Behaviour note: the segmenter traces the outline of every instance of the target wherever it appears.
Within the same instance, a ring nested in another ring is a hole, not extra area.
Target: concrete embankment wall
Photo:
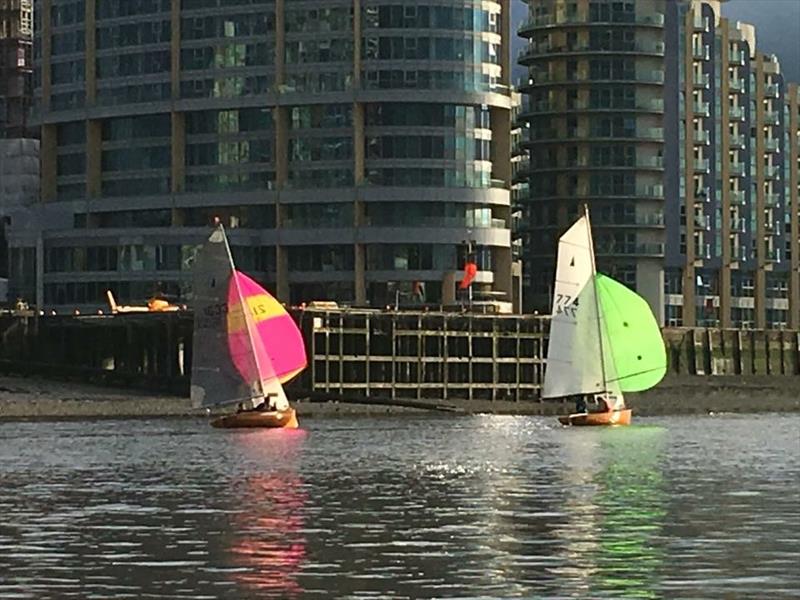
[[[472,410],[543,413],[562,410],[560,403],[539,402],[539,388],[544,370],[549,320],[535,316],[501,316],[452,313],[399,313],[367,310],[337,311],[306,310],[294,313],[305,335],[310,367],[290,386],[289,393],[296,398],[306,395],[357,398],[401,398],[450,403]],[[191,362],[192,313],[164,313],[109,316],[0,317],[0,370],[27,375],[54,377],[177,395],[187,395]],[[673,328],[663,330],[669,361],[668,377],[655,389],[629,398],[641,413],[656,412],[671,406],[683,412],[750,408],[785,411],[797,406],[800,390],[800,334],[796,331],[748,331],[695,328]]]

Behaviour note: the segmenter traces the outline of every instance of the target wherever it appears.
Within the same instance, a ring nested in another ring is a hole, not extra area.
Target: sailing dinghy
[[[294,321],[277,300],[247,275],[236,270],[224,228],[219,224],[198,252],[194,269],[194,322],[191,397],[195,406],[209,408],[224,405],[238,405],[238,412],[215,419],[211,424],[216,427],[265,427],[298,428],[296,412],[289,404],[282,385],[304,369],[307,361],[302,335]]]
[[[623,393],[647,390],[659,383],[666,371],[666,353],[659,326],[647,302],[627,287],[611,278],[596,272],[595,260],[588,209],[584,208],[584,213],[559,241],[549,340],[542,398],[589,397],[600,410],[584,410],[558,418],[563,425],[629,425],[632,411],[625,407]]]

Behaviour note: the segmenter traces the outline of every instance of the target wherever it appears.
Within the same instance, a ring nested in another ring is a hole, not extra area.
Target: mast
[[[259,354],[256,350],[253,343],[252,328],[252,317],[249,306],[246,302],[241,290],[239,282],[236,276],[236,270],[232,254],[223,225],[216,219],[214,220],[222,233],[224,242],[231,268],[231,276],[235,284],[238,298],[242,309],[249,343],[252,355],[256,365],[256,369],[258,377],[258,385],[262,398],[266,395],[262,379],[263,370],[259,358]]]
[[[590,222],[588,205],[584,204],[584,217],[586,218],[587,230],[591,261],[592,279],[592,283],[594,291],[594,300],[597,319],[598,337],[599,343],[601,370],[603,381],[603,392],[608,392],[608,386],[605,362],[601,316],[597,283],[595,256]]]

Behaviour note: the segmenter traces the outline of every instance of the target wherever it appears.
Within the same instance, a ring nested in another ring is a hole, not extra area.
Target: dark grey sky
[[[757,46],[761,51],[778,55],[782,70],[788,81],[800,82],[800,0],[730,0],[723,6],[723,14],[730,19],[748,22],[756,27]]]
[[[782,70],[789,81],[800,82],[800,0],[730,0],[724,5],[723,14],[728,18],[752,23],[756,27],[757,43],[759,49],[764,52],[778,54]],[[515,24],[527,17],[527,6],[520,0],[513,0],[513,12]],[[520,38],[515,44],[514,60],[516,56],[516,49],[523,44]]]

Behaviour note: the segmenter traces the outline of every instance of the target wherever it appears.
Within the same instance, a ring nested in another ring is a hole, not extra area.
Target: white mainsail
[[[550,332],[542,394],[542,398],[553,398],[579,394],[596,394],[608,392],[622,399],[617,385],[608,383],[615,379],[608,371],[614,367],[609,359],[610,351],[602,335],[603,325],[596,295],[595,276],[596,271],[589,218],[587,212],[559,240],[557,264],[551,316]]]
[[[197,253],[193,269],[194,315],[194,324],[191,387],[191,398],[196,407],[211,407],[217,405],[239,403],[252,404],[263,394],[258,386],[251,386],[241,378],[230,354],[222,349],[227,348],[228,287],[234,272],[226,237],[222,228],[216,228]]]

